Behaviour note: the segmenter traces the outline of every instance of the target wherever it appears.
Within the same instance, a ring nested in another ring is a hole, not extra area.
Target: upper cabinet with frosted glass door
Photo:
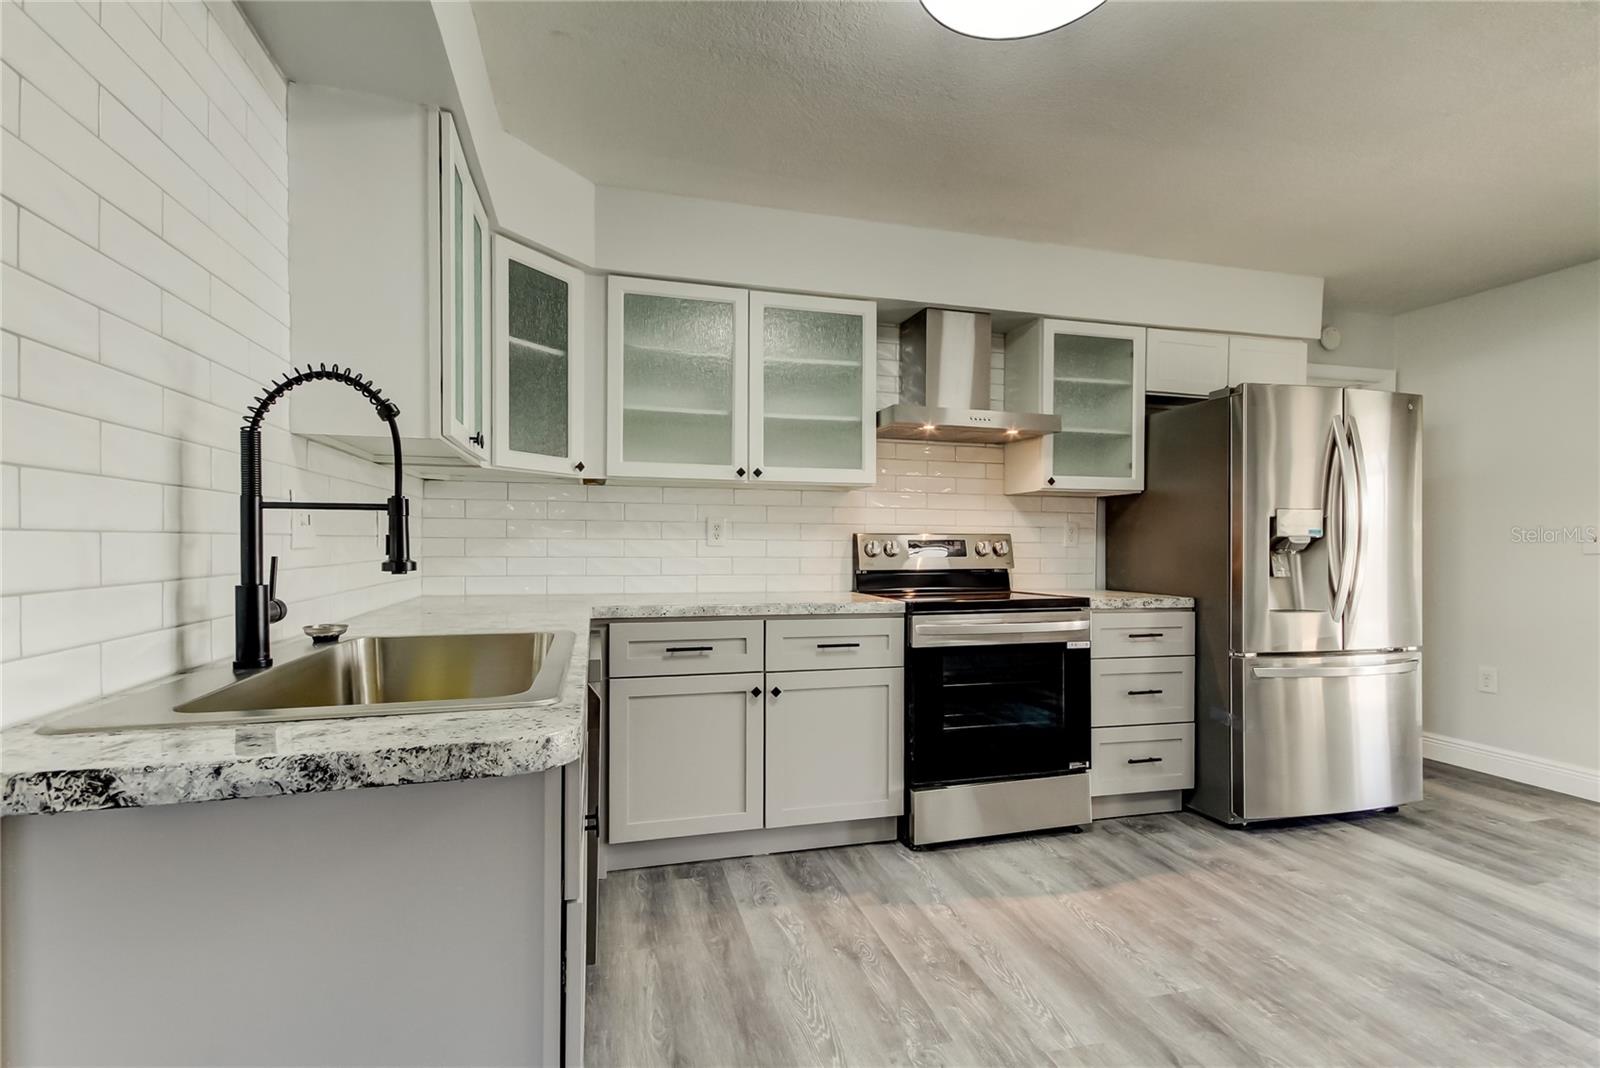
[[[491,381],[492,421],[492,464],[499,467],[579,477],[596,466],[582,457],[584,404],[583,345],[585,275],[582,271],[498,235],[494,240],[494,338]]]
[[[613,276],[608,281],[608,345],[607,476],[743,481],[748,475],[748,293],[739,289]]]
[[[1063,492],[1085,494],[1137,493],[1143,489],[1146,328],[1059,320],[1037,320],[1007,336],[1004,383],[1007,410],[1050,412],[1061,417],[1062,432],[1006,446],[1005,487],[1007,493]]]
[[[491,231],[451,115],[440,113],[440,143],[443,166],[440,185],[441,207],[441,283],[443,432],[456,446],[487,460],[490,392],[488,355],[491,343],[489,320],[491,305],[490,278]]]
[[[876,306],[872,302],[752,291],[750,301],[750,478],[765,483],[781,482],[836,485],[869,484],[875,482]]]

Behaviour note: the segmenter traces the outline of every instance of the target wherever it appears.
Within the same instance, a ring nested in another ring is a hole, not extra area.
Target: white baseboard
[[[1484,773],[1592,801],[1600,801],[1600,771],[1502,748],[1428,732],[1423,733],[1423,757],[1427,759]]]

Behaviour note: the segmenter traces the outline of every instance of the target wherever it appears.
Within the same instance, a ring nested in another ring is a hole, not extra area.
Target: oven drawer
[[[1095,659],[1130,657],[1188,656],[1194,653],[1194,616],[1192,610],[1155,611],[1098,610],[1092,613],[1092,654]]]
[[[1193,657],[1155,657],[1093,660],[1091,718],[1093,727],[1109,727],[1193,721],[1195,692]]]
[[[895,667],[904,664],[904,619],[884,617],[817,617],[771,620],[766,623],[766,666],[768,671],[808,670],[842,668]]]
[[[1092,730],[1091,794],[1096,797],[1133,793],[1187,789],[1194,785],[1193,754],[1194,728],[1192,723],[1178,724],[1103,727]]]
[[[669,676],[759,671],[763,669],[763,621],[759,619],[698,619],[667,622],[613,623],[609,629],[609,677]]]

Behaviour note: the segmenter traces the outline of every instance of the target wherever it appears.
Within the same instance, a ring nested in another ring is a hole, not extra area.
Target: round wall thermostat
[[[1323,329],[1319,341],[1320,346],[1330,352],[1336,350],[1342,342],[1342,333],[1336,326],[1326,325]]]

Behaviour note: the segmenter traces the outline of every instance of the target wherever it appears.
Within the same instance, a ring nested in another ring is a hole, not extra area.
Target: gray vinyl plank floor
[[[1045,835],[919,852],[882,844],[618,872],[600,884],[598,963],[589,970],[586,1059],[591,1066],[698,1065],[1600,1065],[1600,806],[1446,766],[1429,764],[1423,801],[1392,815],[1318,820],[1244,832],[1187,813],[1103,821],[1082,835]]]

